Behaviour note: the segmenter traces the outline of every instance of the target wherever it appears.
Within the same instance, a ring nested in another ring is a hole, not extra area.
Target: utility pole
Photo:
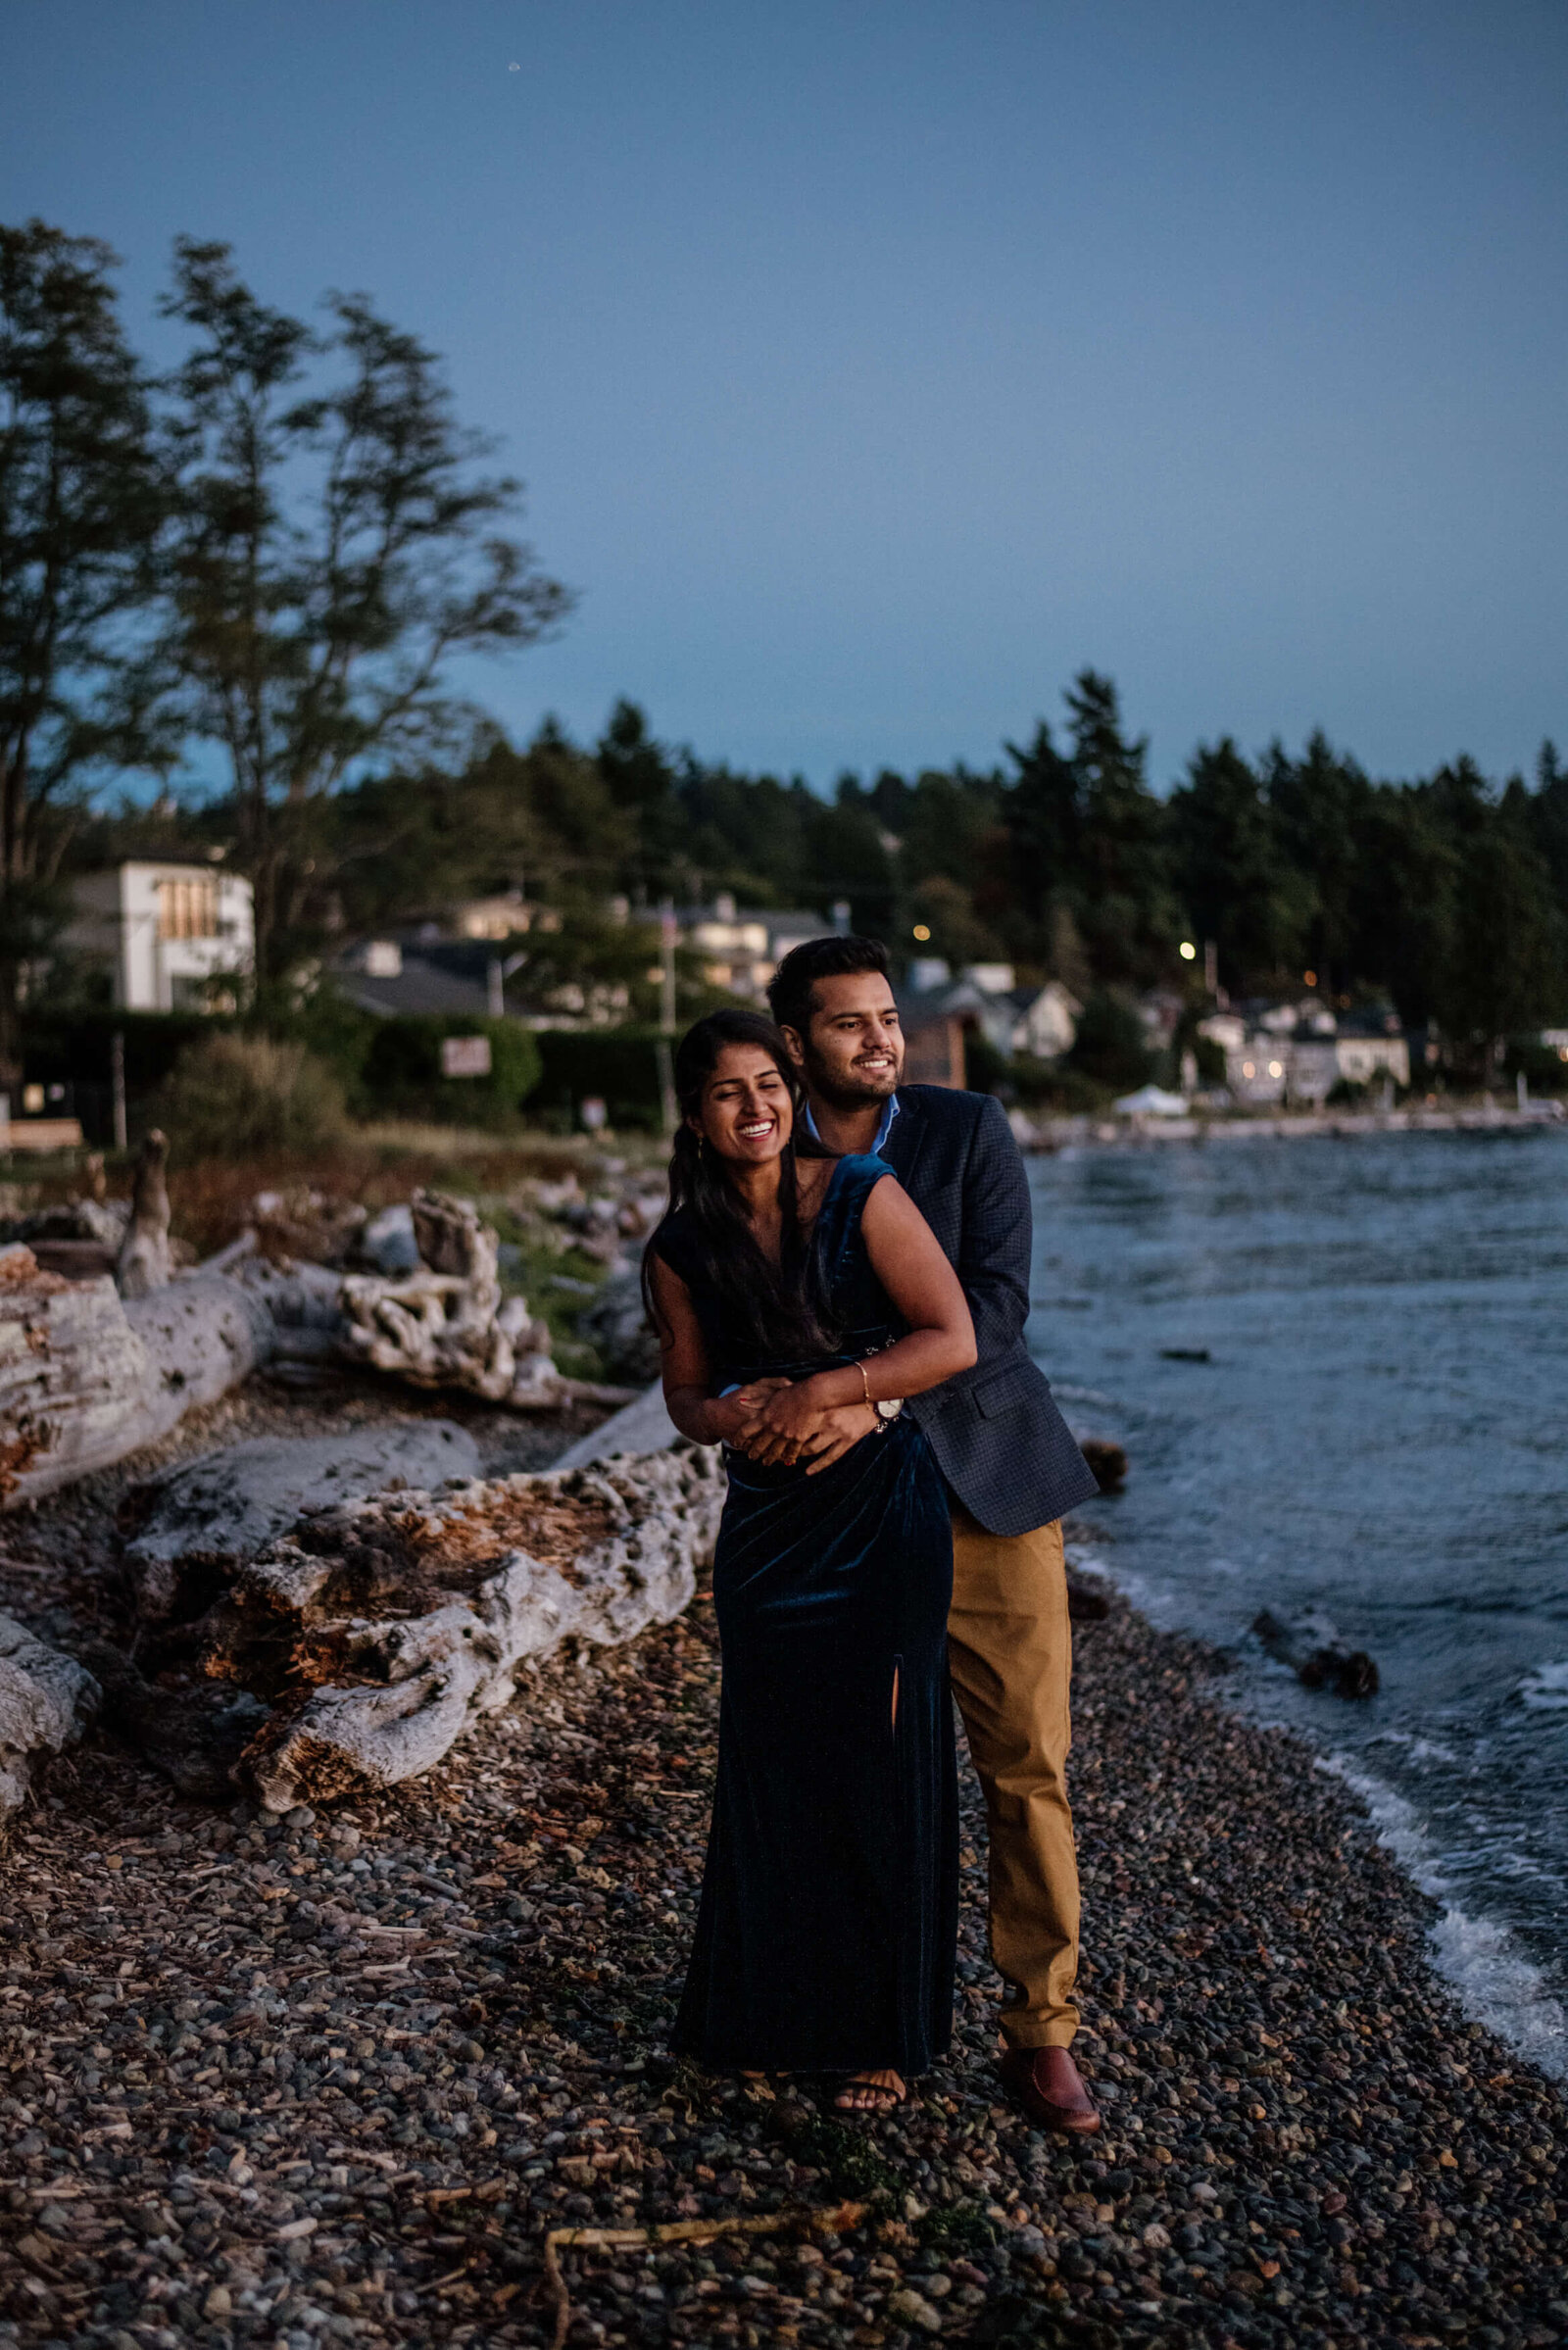
[[[528,960],[527,951],[517,951],[503,958],[491,955],[487,964],[487,1015],[498,1019],[506,1016],[505,983],[525,965]]]
[[[666,896],[661,904],[661,1032],[657,1049],[662,1132],[671,1137],[676,1129],[679,1115],[673,1077],[672,1043],[676,1028],[675,955],[677,928],[673,899]]]
[[[122,1153],[128,1147],[126,1106],[123,1031],[113,1032],[111,1051],[114,1147]]]

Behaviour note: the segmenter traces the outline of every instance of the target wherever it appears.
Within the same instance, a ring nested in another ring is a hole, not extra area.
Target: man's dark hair
[[[870,972],[889,977],[888,952],[880,941],[858,936],[832,935],[805,942],[784,955],[766,991],[774,1021],[780,1028],[788,1026],[805,1038],[814,1006],[813,992],[816,981],[832,976]]]

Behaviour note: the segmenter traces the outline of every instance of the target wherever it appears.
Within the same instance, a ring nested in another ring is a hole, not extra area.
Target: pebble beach
[[[1293,1737],[1249,1725],[1228,1705],[1223,1656],[1151,1626],[1109,1591],[1105,1619],[1077,1627],[1075,1794],[1085,1899],[1084,2030],[1075,2050],[1107,2118],[1096,2140],[1043,2136],[1001,2098],[994,2071],[996,1981],[985,1954],[984,1823],[967,1783],[962,1974],[952,2058],[889,2118],[836,2116],[826,2083],[708,2079],[663,2053],[696,1903],[716,1732],[717,1661],[710,1607],[702,1591],[680,1619],[621,1647],[554,1655],[430,1777],[314,1815],[189,1804],[104,1736],[50,1764],[0,1857],[0,2344],[182,2350],[184,2345],[701,2343],[1202,2345],[1484,2344],[1494,2350],[1568,2342],[1568,2116],[1559,2090],[1460,2012],[1425,1958],[1433,1908],[1377,1841],[1356,1797]],[[126,1478],[110,1473],[0,1525],[0,1604],[55,1638],[116,1630],[113,1512]],[[185,1452],[306,1415],[251,1395],[180,1432]]]

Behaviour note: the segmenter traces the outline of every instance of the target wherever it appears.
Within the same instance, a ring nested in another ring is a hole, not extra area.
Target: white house
[[[1058,1058],[1072,1050],[1083,1005],[1059,980],[1052,980],[1037,989],[1013,989],[1010,996],[1013,1014],[1010,1050],[1046,1060]]]
[[[1276,1005],[1258,1012],[1251,1023],[1236,1013],[1215,1013],[1199,1022],[1199,1033],[1221,1046],[1226,1057],[1226,1085],[1236,1101],[1257,1104],[1281,1103],[1321,1104],[1340,1081],[1361,1084],[1386,1075],[1402,1089],[1410,1083],[1409,1042],[1387,1015],[1360,1015],[1353,1025],[1340,1023],[1322,1004],[1312,1001],[1300,1006]]]
[[[1340,1075],[1349,1082],[1366,1083],[1376,1076],[1389,1075],[1399,1088],[1408,1088],[1410,1081],[1409,1049],[1403,1034],[1342,1034],[1336,1040],[1336,1054]]]
[[[211,1010],[226,1008],[236,1001],[240,984],[255,971],[254,895],[249,879],[222,870],[218,863],[134,860],[77,879],[73,886],[74,917],[63,934],[66,946],[110,966],[115,1004],[128,1011]]]
[[[525,899],[519,890],[514,889],[500,894],[459,902],[451,908],[453,929],[458,937],[498,942],[535,930],[558,933],[562,927],[561,912]]]
[[[810,910],[739,909],[733,895],[721,891],[709,906],[681,909],[676,918],[684,944],[705,956],[703,971],[708,983],[753,1002],[760,998],[781,960],[795,946],[848,927],[849,906],[836,904],[832,923]]]

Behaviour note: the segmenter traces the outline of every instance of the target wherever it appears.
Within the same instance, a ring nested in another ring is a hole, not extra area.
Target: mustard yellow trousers
[[[948,1626],[952,1681],[988,1808],[992,1956],[1006,1984],[1000,2030],[1009,2047],[1069,2046],[1079,2023],[1073,1996],[1079,1946],[1079,1882],[1065,1772],[1070,1740],[1071,1639],[1060,1521],[1011,1539],[992,1536],[954,1501],[954,1594]]]

